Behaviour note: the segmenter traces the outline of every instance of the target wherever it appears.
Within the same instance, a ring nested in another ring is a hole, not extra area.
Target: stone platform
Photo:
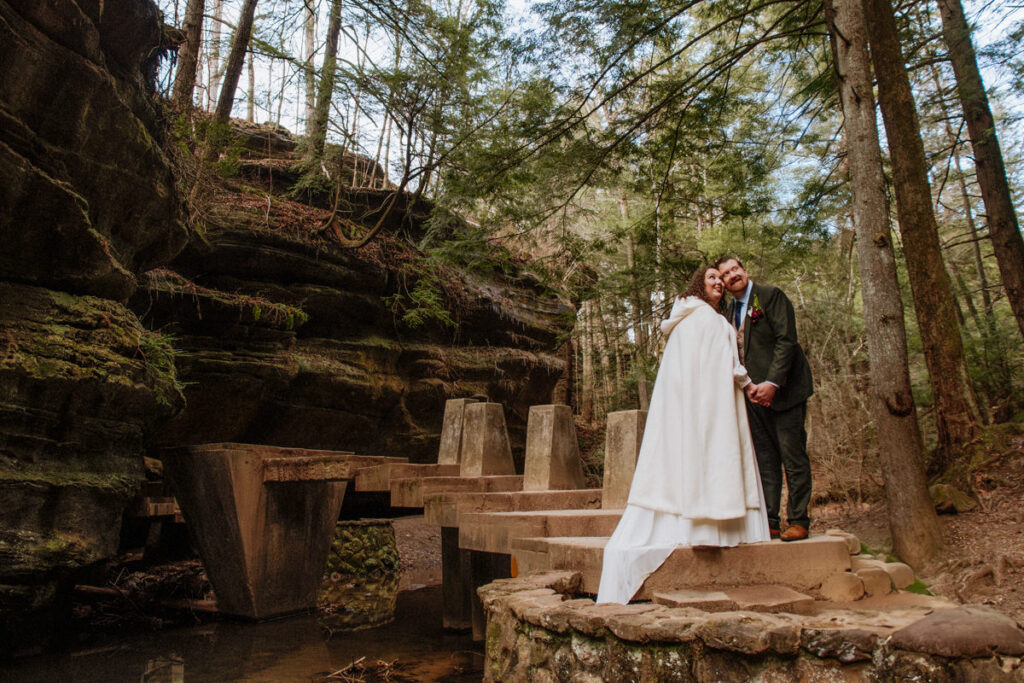
[[[582,595],[582,576],[576,572],[549,572],[493,582],[478,591],[488,615],[484,681],[751,681],[1024,681],[1024,631],[1007,616],[980,606],[958,607],[942,599],[904,592],[844,605],[820,601],[802,602],[801,613],[745,610],[735,602],[716,611],[660,604],[598,605]]]
[[[777,540],[765,543],[745,544],[730,548],[679,547],[673,552],[660,568],[648,577],[635,599],[650,599],[657,593],[670,593],[682,588],[723,586],[780,585],[800,591],[815,590],[831,576],[851,571],[851,559],[846,539],[835,536],[814,536],[802,541],[786,543]],[[511,549],[521,574],[559,570],[571,570],[580,573],[582,592],[596,594],[600,579],[604,547],[607,537],[564,537],[542,538],[522,537],[511,541]]]

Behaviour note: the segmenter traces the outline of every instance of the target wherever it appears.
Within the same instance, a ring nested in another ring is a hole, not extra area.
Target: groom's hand
[[[763,382],[754,386],[752,401],[766,407],[770,406],[777,390],[776,386],[768,382]]]

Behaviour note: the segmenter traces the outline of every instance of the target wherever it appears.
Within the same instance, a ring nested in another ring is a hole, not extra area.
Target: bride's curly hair
[[[725,297],[723,296],[716,306],[708,297],[705,290],[705,277],[708,270],[713,269],[717,270],[713,264],[699,268],[693,275],[690,284],[681,296],[686,298],[691,296],[699,298],[707,303],[720,314],[725,315]]]

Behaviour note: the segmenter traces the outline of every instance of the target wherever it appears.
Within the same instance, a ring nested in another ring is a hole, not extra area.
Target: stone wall
[[[123,302],[136,290],[138,273],[174,256],[187,240],[170,164],[162,151],[160,113],[145,89],[146,75],[158,50],[163,30],[156,6],[147,0],[82,0],[54,3],[31,0],[0,0],[0,657],[51,633],[53,612],[71,571],[116,552],[122,510],[141,476],[145,434],[181,405],[171,353],[163,337],[147,331]]]
[[[579,596],[580,574],[563,571],[498,581],[478,589],[487,615],[485,681],[511,681],[597,683],[604,681],[743,681],[747,680],[880,681],[1019,681],[1024,679],[1024,632],[1008,618],[986,609],[962,608],[931,616],[916,615],[909,626],[905,614],[874,614],[866,610],[834,610],[818,617],[738,611],[715,613],[643,603],[627,605],[595,605],[592,599]]]

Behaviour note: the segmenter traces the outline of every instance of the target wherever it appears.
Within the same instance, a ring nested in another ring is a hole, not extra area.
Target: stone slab
[[[625,509],[643,436],[647,411],[637,410],[611,412],[607,416],[606,444],[603,481],[604,497],[602,505],[605,509]]]
[[[512,541],[517,538],[564,537],[570,534],[586,536],[608,536],[615,530],[623,510],[592,509],[588,510],[551,510],[486,513],[470,513],[459,516],[459,545],[464,549],[491,553],[510,554],[512,550]]]
[[[390,493],[392,507],[422,508],[426,497],[433,494],[451,492],[497,492],[520,491],[522,487],[522,475],[498,475],[474,477],[461,476],[443,477],[416,477],[392,480]]]
[[[534,405],[529,410],[525,451],[524,480],[523,491],[537,491],[579,489],[585,485],[582,463],[572,411],[568,405]]]
[[[724,592],[719,590],[699,589],[681,589],[673,591],[653,593],[652,602],[669,607],[693,608],[705,611],[726,611],[736,609],[736,603]]]
[[[354,479],[354,490],[359,491],[390,491],[392,480],[405,478],[420,477],[449,476],[459,476],[459,464],[424,464],[402,463],[387,463],[357,470]]]
[[[448,399],[445,404],[437,463],[441,465],[459,465],[461,458],[464,412],[466,406],[478,402],[477,399],[469,398]]]
[[[774,584],[786,586],[798,591],[812,591],[830,576],[850,570],[850,559],[845,539],[837,537],[813,536],[799,543],[771,542],[741,545],[731,548],[701,548],[683,547],[676,549],[659,569],[649,576],[636,598],[648,599],[655,593],[669,592],[682,588],[740,586],[755,584]],[[605,537],[516,538],[509,544],[522,574],[537,571],[574,570],[581,572],[584,592],[596,593],[600,578]]]
[[[515,471],[503,408],[501,403],[469,403],[464,408],[460,468],[460,474],[465,477],[475,477],[493,475],[514,475]]]
[[[561,491],[548,491],[439,493],[424,497],[424,517],[427,524],[445,527],[458,527],[460,515],[468,513],[522,511],[526,510],[593,509],[600,508],[602,489],[577,489]]]
[[[814,598],[782,585],[758,585],[729,588],[724,591],[735,604],[738,609],[752,611],[774,613],[780,612],[803,613],[811,609],[814,603]]]

